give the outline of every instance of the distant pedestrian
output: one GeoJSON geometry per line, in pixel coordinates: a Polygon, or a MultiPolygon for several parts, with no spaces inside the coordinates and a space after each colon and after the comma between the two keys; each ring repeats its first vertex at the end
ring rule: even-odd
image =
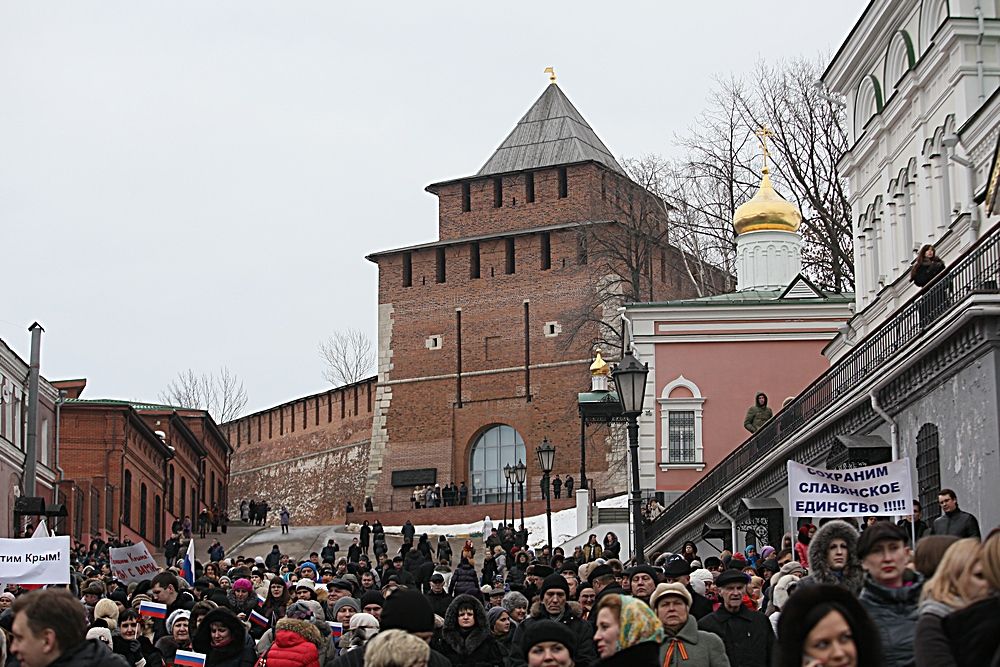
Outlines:
{"type": "Polygon", "coordinates": [[[285,506],[282,506],[279,513],[279,517],[281,529],[281,534],[287,534],[289,531],[289,526],[290,514],[288,510],[285,506]]]}
{"type": "Polygon", "coordinates": [[[540,481],[541,498],[544,499],[548,498],[548,483],[547,485],[548,480],[547,476],[543,476],[540,481]]]}
{"type": "Polygon", "coordinates": [[[246,500],[242,500],[240,504],[240,520],[244,522],[248,522],[249,518],[249,504],[246,500]]]}
{"type": "Polygon", "coordinates": [[[360,530],[360,545],[362,553],[366,555],[368,554],[369,550],[371,534],[371,528],[368,521],[364,520],[360,530]]]}
{"type": "Polygon", "coordinates": [[[574,480],[571,475],[567,474],[564,484],[565,493],[568,498],[572,495],[574,488],[574,480]]]}
{"type": "Polygon", "coordinates": [[[562,484],[562,480],[557,474],[552,482],[552,487],[555,499],[560,499],[561,495],[562,484]]]}
{"type": "Polygon", "coordinates": [[[373,501],[371,497],[366,497],[364,505],[366,514],[374,511],[373,501]]]}
{"type": "Polygon", "coordinates": [[[768,400],[767,395],[762,392],[758,392],[755,397],[755,404],[748,409],[745,417],[744,426],[748,432],[753,433],[760,429],[762,425],[772,418],[773,414],[772,410],[767,406],[768,400]]]}
{"type": "Polygon", "coordinates": [[[466,505],[468,498],[468,489],[464,480],[463,480],[459,489],[459,499],[461,505],[466,505]]]}
{"type": "Polygon", "coordinates": [[[348,500],[346,504],[345,511],[345,524],[350,524],[352,520],[352,516],[355,510],[350,500],[348,500]]]}
{"type": "Polygon", "coordinates": [[[959,509],[956,492],[945,487],[938,492],[938,501],[942,511],[942,515],[934,520],[932,530],[933,535],[952,535],[959,538],[971,538],[981,539],[979,524],[975,516],[959,509]]]}

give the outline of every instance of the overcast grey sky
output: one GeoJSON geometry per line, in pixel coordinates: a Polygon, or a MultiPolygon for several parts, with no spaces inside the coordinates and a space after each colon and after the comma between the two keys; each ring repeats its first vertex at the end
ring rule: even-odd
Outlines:
{"type": "Polygon", "coordinates": [[[179,370],[229,367],[246,382],[253,411],[326,388],[316,343],[334,330],[355,326],[375,334],[378,272],[365,253],[436,239],[436,199],[422,189],[429,183],[475,173],[548,82],[542,68],[554,65],[562,88],[617,157],[673,153],[672,136],[693,123],[716,76],[749,71],[756,59],[828,55],[836,50],[865,7],[863,0],[785,2],[548,2],[544,3],[216,1],[0,0],[0,337],[27,358],[31,321],[45,325],[42,374],[51,379],[87,377],[86,397],[153,399],[179,370]]]}

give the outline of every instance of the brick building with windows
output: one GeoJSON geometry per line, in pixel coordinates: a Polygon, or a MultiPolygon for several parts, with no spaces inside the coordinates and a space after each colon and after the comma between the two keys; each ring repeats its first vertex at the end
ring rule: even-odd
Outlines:
{"type": "Polygon", "coordinates": [[[115,400],[85,400],[78,397],[85,383],[74,382],[74,389],[61,407],[60,463],[64,476],[59,488],[71,518],[66,533],[86,543],[92,536],[130,538],[133,542],[144,541],[152,550],[163,545],[174,520],[190,516],[194,522],[201,507],[211,508],[214,502],[225,508],[231,449],[226,438],[207,411],[115,400]]]}
{"type": "MultiPolygon", "coordinates": [[[[232,497],[253,497],[265,484],[269,503],[286,505],[313,521],[340,515],[348,498],[360,509],[365,497],[371,497],[378,511],[407,510],[414,486],[467,482],[471,503],[501,502],[503,466],[522,460],[527,464],[526,501],[540,497],[541,473],[533,450],[545,437],[557,447],[555,475],[580,475],[580,424],[576,394],[588,386],[593,348],[618,318],[614,295],[634,275],[644,298],[662,300],[697,296],[700,292],[684,268],[680,252],[666,243],[667,205],[634,183],[558,86],[550,84],[476,174],[427,186],[439,201],[437,241],[372,253],[367,258],[379,266],[378,377],[297,401],[224,425],[236,445],[232,497]],[[368,400],[363,409],[314,425],[311,410],[321,416],[328,403],[360,392],[368,400]],[[262,437],[261,420],[274,424],[275,411],[295,423],[290,414],[298,408],[303,431],[262,437]],[[292,470],[308,473],[304,484],[277,484],[292,470]],[[629,244],[629,233],[656,240],[647,246],[629,244]],[[633,258],[615,251],[637,245],[643,249],[633,258]],[[341,451],[334,466],[327,457],[341,451]],[[332,485],[341,490],[319,493],[332,485]]],[[[588,444],[587,476],[600,494],[621,490],[625,481],[609,478],[609,471],[620,471],[622,454],[595,430],[588,444]]],[[[728,288],[729,276],[711,269],[709,294],[728,288]]]]}

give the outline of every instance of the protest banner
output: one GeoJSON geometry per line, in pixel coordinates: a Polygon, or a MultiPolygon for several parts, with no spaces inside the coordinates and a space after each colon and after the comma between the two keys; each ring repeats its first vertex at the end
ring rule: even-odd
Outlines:
{"type": "Polygon", "coordinates": [[[912,514],[912,489],[909,459],[904,458],[893,462],[858,468],[839,470],[828,470],[808,466],[792,461],[787,461],[789,502],[790,514],[794,517],[838,517],[871,515],[894,516],[912,514]]]}
{"type": "Polygon", "coordinates": [[[0,539],[0,580],[7,584],[68,584],[70,580],[70,536],[57,536],[55,537],[35,537],[24,539],[0,539]]]}
{"type": "Polygon", "coordinates": [[[143,542],[137,544],[127,547],[109,549],[110,563],[113,575],[117,579],[125,583],[150,579],[161,570],[143,542]]]}

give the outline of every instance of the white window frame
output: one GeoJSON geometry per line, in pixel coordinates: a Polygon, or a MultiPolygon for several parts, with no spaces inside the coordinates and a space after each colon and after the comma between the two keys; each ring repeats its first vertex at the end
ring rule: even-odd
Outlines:
{"type": "Polygon", "coordinates": [[[696,384],[681,375],[664,387],[658,400],[660,413],[661,433],[660,461],[659,466],[661,471],[685,469],[692,469],[700,472],[705,468],[703,442],[703,407],[705,400],[696,384]],[[686,411],[694,413],[695,436],[695,462],[673,463],[669,461],[669,416],[671,411],[686,411]],[[684,388],[691,392],[692,397],[670,398],[671,393],[678,388],[684,388]]]}

